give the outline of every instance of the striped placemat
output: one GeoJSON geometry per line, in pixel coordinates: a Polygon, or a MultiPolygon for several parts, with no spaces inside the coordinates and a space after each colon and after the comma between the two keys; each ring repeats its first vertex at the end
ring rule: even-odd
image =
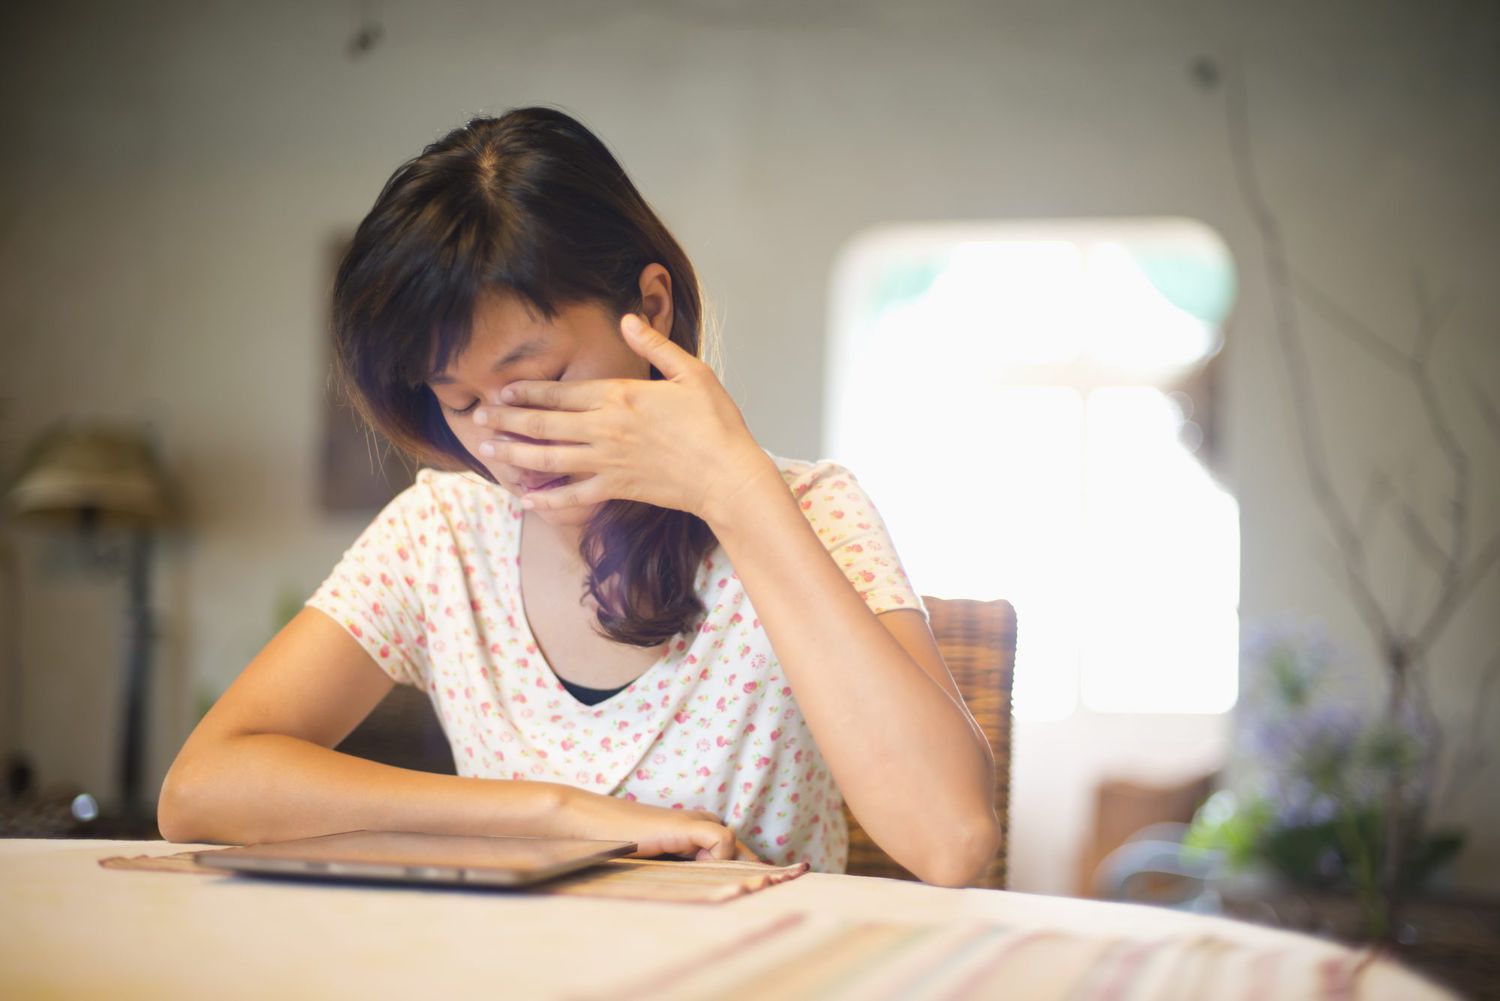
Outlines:
{"type": "Polygon", "coordinates": [[[934,925],[854,921],[795,913],[750,928],[741,936],[613,992],[586,996],[578,1001],[814,1001],[967,1001],[987,998],[1035,1001],[1210,1001],[1281,1001],[1285,999],[1352,999],[1358,997],[1360,976],[1375,955],[1369,952],[1250,947],[1210,935],[1148,939],[1094,936],[1055,929],[1038,930],[971,922],[934,925]]]}
{"type": "MultiPolygon", "coordinates": [[[[533,886],[498,890],[543,895],[570,895],[687,903],[716,903],[739,897],[797,877],[810,868],[806,862],[783,866],[727,860],[683,861],[618,858],[533,886]]],[[[233,871],[198,862],[197,856],[212,854],[201,849],[160,856],[112,856],[98,860],[101,866],[108,869],[224,875],[232,875],[233,871]]]]}

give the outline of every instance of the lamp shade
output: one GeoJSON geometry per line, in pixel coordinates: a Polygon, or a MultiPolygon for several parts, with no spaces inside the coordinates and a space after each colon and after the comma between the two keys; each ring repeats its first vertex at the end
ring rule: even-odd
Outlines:
{"type": "Polygon", "coordinates": [[[168,517],[167,493],[160,467],[142,428],[94,422],[86,425],[59,425],[44,433],[33,443],[8,494],[12,508],[19,516],[66,523],[93,516],[103,521],[156,522],[168,517]]]}

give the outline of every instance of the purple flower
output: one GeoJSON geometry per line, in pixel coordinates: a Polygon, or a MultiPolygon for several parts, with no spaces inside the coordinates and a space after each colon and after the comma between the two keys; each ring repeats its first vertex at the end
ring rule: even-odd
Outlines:
{"type": "Polygon", "coordinates": [[[1327,823],[1344,810],[1382,807],[1391,776],[1400,774],[1408,800],[1416,802],[1430,782],[1434,761],[1434,729],[1426,714],[1408,700],[1394,722],[1360,708],[1361,687],[1346,672],[1325,632],[1316,624],[1283,621],[1254,632],[1244,647],[1243,694],[1237,719],[1239,744],[1254,768],[1277,827],[1327,823]]]}

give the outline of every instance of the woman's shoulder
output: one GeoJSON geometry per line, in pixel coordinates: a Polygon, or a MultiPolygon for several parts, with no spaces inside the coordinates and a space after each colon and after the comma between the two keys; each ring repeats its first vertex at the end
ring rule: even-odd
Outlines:
{"type": "Polygon", "coordinates": [[[501,487],[468,470],[444,470],[431,467],[422,467],[417,472],[412,483],[397,496],[396,500],[404,502],[406,507],[421,506],[447,508],[457,505],[467,508],[475,504],[487,504],[519,508],[511,494],[501,487]]]}
{"type": "Polygon", "coordinates": [[[418,470],[412,482],[390,499],[372,521],[371,530],[422,532],[432,523],[445,523],[451,526],[474,525],[482,521],[489,522],[499,511],[518,518],[521,509],[506,490],[468,471],[452,471],[423,467],[418,470]]]}
{"type": "Polygon", "coordinates": [[[780,456],[767,449],[763,449],[776,465],[789,485],[805,482],[815,482],[832,477],[853,475],[848,468],[835,460],[827,458],[808,459],[780,456]]]}
{"type": "Polygon", "coordinates": [[[784,480],[795,497],[800,497],[811,490],[827,488],[841,490],[849,487],[857,482],[852,470],[837,461],[826,458],[811,460],[783,457],[763,449],[778,467],[784,480]]]}

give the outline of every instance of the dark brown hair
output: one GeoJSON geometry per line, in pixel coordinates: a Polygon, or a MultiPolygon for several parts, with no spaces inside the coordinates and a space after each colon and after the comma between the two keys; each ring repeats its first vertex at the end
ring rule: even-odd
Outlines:
{"type": "MultiPolygon", "coordinates": [[[[616,318],[643,308],[638,278],[648,263],[660,263],[669,272],[673,305],[671,339],[695,357],[700,353],[702,307],[697,277],[687,257],[602,142],[574,118],[548,107],[527,107],[473,120],[442,137],[395,170],[358,228],[338,270],[333,293],[332,325],[336,380],[365,421],[420,464],[473,471],[493,483],[495,479],[452,433],[426,380],[469,345],[476,306],[489,293],[511,294],[549,322],[563,307],[596,302],[616,318]]],[[[601,633],[620,643],[657,646],[686,629],[705,608],[693,589],[698,566],[716,541],[707,524],[692,514],[636,502],[609,500],[585,526],[580,544],[601,633]]]]}

